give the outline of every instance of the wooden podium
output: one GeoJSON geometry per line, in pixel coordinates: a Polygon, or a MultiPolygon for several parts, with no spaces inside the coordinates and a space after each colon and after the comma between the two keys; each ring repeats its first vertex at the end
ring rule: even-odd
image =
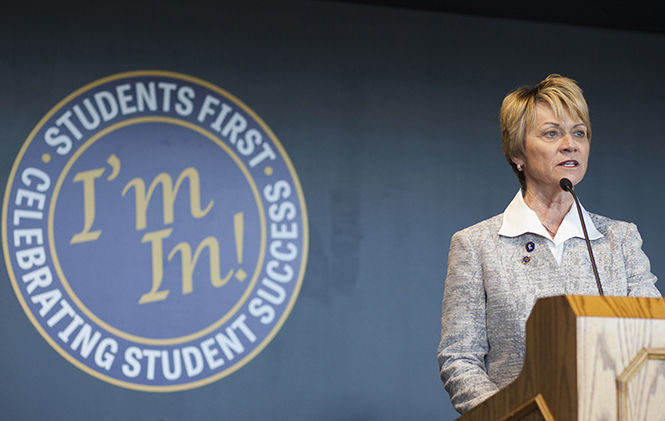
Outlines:
{"type": "Polygon", "coordinates": [[[610,421],[665,420],[665,299],[597,296],[558,296],[538,300],[526,324],[526,357],[520,376],[505,388],[458,419],[463,421],[478,420],[486,421],[491,420],[510,421],[525,420],[590,421],[597,420],[610,421]]]}

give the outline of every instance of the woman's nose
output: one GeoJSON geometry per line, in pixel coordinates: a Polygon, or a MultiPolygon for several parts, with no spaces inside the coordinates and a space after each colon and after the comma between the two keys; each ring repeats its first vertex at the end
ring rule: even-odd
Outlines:
{"type": "Polygon", "coordinates": [[[577,151],[579,146],[577,142],[577,141],[572,134],[568,133],[566,133],[563,137],[561,143],[561,147],[563,151],[569,151],[567,152],[577,151]]]}

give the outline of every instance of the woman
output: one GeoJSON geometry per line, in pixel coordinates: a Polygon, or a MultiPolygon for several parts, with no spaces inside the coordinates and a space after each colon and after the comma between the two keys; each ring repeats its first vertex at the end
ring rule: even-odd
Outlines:
{"type": "MultiPolygon", "coordinates": [[[[525,352],[525,326],[527,318],[537,298],[565,294],[598,294],[581,226],[571,193],[562,190],[559,181],[566,177],[575,185],[583,179],[586,171],[590,147],[591,129],[586,101],[575,81],[558,75],[551,75],[535,86],[518,88],[504,99],[500,114],[503,151],[522,187],[503,213],[456,233],[451,240],[442,310],[442,336],[438,351],[440,374],[456,410],[463,413],[480,403],[515,379],[521,370],[525,352]]],[[[605,295],[620,295],[660,297],[648,259],[641,249],[642,241],[635,225],[582,211],[591,242],[605,295]]]]}

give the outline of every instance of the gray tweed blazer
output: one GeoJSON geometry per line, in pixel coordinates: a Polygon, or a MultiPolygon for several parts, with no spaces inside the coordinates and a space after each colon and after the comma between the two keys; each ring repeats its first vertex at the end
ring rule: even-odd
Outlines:
{"type": "MultiPolygon", "coordinates": [[[[515,379],[521,370],[525,352],[525,327],[528,316],[537,298],[566,294],[597,295],[597,288],[584,239],[572,238],[565,242],[562,263],[558,265],[544,238],[533,233],[511,238],[497,235],[503,220],[501,214],[455,233],[451,241],[442,307],[442,331],[438,354],[440,375],[456,410],[463,413],[480,403],[515,379]],[[529,242],[536,246],[530,251],[526,250],[529,242]]],[[[589,213],[594,224],[603,237],[591,242],[602,285],[606,295],[661,297],[655,285],[656,277],[651,273],[649,260],[641,249],[642,241],[635,225],[589,213]]]]}

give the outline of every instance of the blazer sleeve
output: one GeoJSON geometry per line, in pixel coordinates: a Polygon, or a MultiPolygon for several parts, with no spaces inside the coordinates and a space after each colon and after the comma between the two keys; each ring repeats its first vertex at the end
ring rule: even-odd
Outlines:
{"type": "Polygon", "coordinates": [[[442,322],[441,339],[438,349],[438,360],[441,378],[455,408],[459,413],[464,413],[497,392],[498,388],[488,377],[485,360],[489,347],[486,332],[486,302],[482,266],[478,252],[464,231],[460,231],[452,237],[449,254],[447,276],[445,282],[442,306],[442,322]]]}
{"type": "Polygon", "coordinates": [[[658,278],[650,272],[650,263],[648,258],[642,249],[642,239],[635,224],[629,222],[626,235],[622,243],[622,247],[626,270],[627,278],[628,296],[653,297],[662,297],[659,291],[654,284],[658,278]]]}

